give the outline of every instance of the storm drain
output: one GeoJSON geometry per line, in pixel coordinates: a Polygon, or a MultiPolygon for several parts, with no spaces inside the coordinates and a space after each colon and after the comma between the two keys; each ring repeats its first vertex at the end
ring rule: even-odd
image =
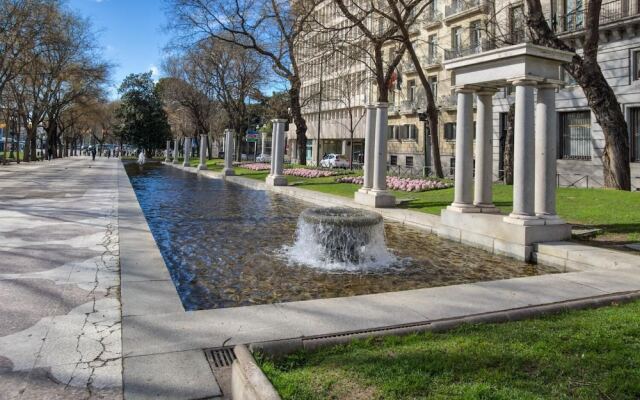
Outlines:
{"type": "Polygon", "coordinates": [[[210,349],[205,350],[205,354],[208,361],[212,369],[216,369],[221,368],[230,367],[236,358],[232,347],[226,347],[222,348],[218,348],[210,349]]]}

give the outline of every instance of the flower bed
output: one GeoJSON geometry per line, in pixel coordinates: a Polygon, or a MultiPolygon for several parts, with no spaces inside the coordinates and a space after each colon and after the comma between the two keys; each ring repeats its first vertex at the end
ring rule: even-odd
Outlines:
{"type": "Polygon", "coordinates": [[[259,171],[270,170],[270,166],[271,167],[269,163],[250,163],[246,164],[241,164],[239,165],[240,167],[255,171],[259,171]]]}
{"type": "Polygon", "coordinates": [[[291,169],[285,169],[284,172],[285,175],[296,176],[298,177],[309,178],[328,177],[337,175],[337,173],[333,171],[312,169],[302,168],[293,168],[291,169]]]}
{"type": "MultiPolygon", "coordinates": [[[[401,178],[393,176],[387,176],[386,181],[388,189],[393,190],[412,192],[418,192],[448,188],[452,186],[451,184],[441,181],[432,179],[421,179],[401,178]]],[[[336,182],[341,183],[350,183],[360,185],[364,184],[364,178],[361,176],[351,176],[347,177],[336,178],[336,182]]]]}

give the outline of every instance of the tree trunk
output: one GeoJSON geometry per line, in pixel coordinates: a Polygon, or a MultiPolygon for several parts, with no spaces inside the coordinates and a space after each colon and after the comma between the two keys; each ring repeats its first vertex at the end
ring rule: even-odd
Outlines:
{"type": "MultiPolygon", "coordinates": [[[[565,70],[571,74],[583,90],[591,109],[602,129],[605,139],[605,148],[603,154],[603,170],[605,181],[605,187],[627,190],[631,189],[629,140],[627,125],[620,105],[612,89],[603,74],[597,61],[598,50],[600,13],[602,0],[590,0],[587,5],[585,38],[583,49],[583,57],[575,54],[571,63],[565,65],[565,70]]],[[[534,43],[562,50],[576,52],[556,36],[547,23],[543,14],[540,0],[527,0],[530,15],[526,21],[534,37],[534,43]]]]}
{"type": "Polygon", "coordinates": [[[507,115],[507,125],[505,143],[503,157],[504,179],[504,183],[508,185],[512,185],[514,176],[514,134],[515,112],[515,105],[510,105],[507,115]]]}
{"type": "Polygon", "coordinates": [[[302,115],[300,100],[300,93],[301,83],[299,79],[295,78],[291,80],[292,86],[289,91],[291,107],[291,112],[296,129],[296,140],[298,159],[298,164],[306,165],[307,161],[306,156],[307,139],[306,136],[307,128],[306,121],[302,115]]]}

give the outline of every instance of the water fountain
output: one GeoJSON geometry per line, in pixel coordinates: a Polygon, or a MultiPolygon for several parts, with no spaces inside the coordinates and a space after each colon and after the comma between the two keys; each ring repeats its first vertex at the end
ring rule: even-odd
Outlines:
{"type": "Polygon", "coordinates": [[[316,268],[332,270],[368,270],[379,269],[390,265],[397,260],[387,249],[385,242],[384,225],[381,215],[368,211],[348,208],[330,207],[328,208],[312,208],[304,210],[300,216],[297,227],[295,244],[289,249],[289,256],[295,262],[316,268]]]}

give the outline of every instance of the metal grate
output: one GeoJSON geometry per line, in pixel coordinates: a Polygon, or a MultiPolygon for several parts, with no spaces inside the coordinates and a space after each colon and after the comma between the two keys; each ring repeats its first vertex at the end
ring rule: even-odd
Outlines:
{"type": "Polygon", "coordinates": [[[236,357],[231,347],[226,347],[224,348],[219,348],[209,349],[205,350],[205,354],[208,361],[212,368],[222,368],[231,366],[236,357]]]}

